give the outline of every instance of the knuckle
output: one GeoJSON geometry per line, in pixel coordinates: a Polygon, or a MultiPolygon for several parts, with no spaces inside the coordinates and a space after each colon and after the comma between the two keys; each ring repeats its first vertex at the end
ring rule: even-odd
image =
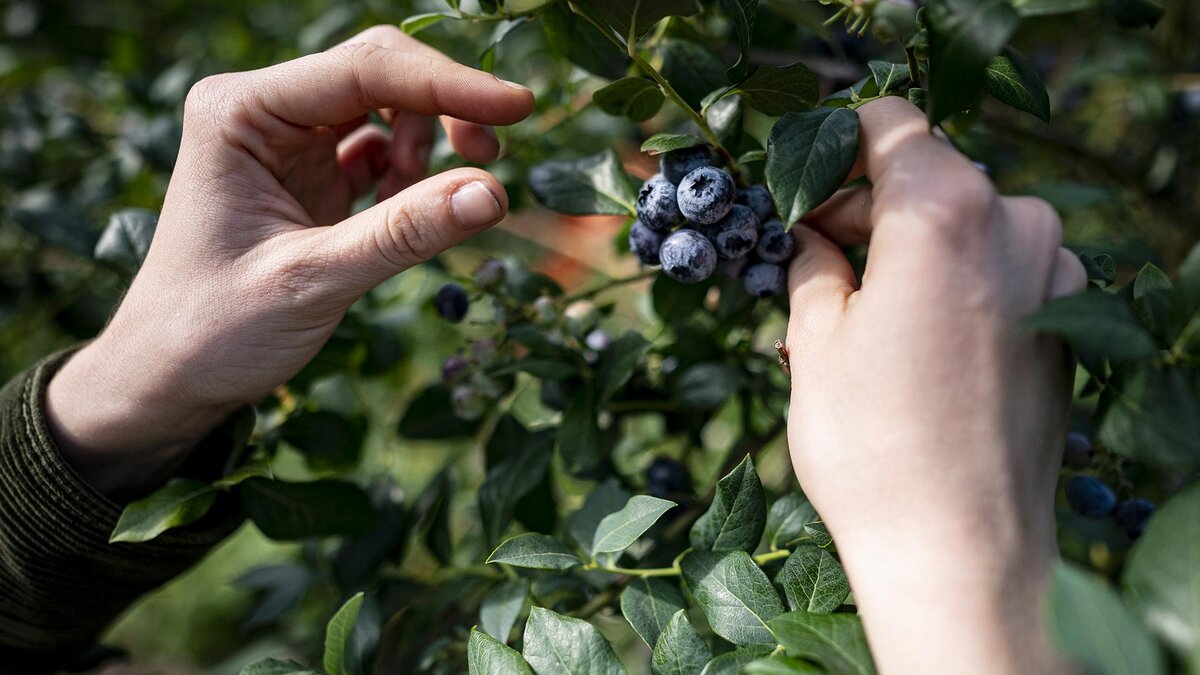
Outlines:
{"type": "Polygon", "coordinates": [[[383,45],[394,43],[403,39],[405,35],[397,26],[386,24],[380,24],[371,27],[363,31],[354,41],[372,43],[383,45]]]}
{"type": "Polygon", "coordinates": [[[409,209],[402,205],[398,204],[388,207],[385,218],[385,227],[378,233],[375,242],[381,256],[398,269],[405,269],[423,261],[429,256],[429,243],[424,235],[421,220],[413,216],[409,209]]]}
{"type": "Polygon", "coordinates": [[[185,118],[194,119],[203,119],[209,117],[215,111],[222,109],[235,94],[235,76],[230,74],[220,74],[206,77],[192,86],[185,98],[184,109],[185,118]]]}

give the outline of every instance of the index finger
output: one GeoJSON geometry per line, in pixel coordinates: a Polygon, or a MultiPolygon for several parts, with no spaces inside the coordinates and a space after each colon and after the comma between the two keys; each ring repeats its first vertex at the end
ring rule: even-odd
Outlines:
{"type": "Polygon", "coordinates": [[[430,116],[445,115],[480,124],[501,125],[513,124],[525,118],[533,108],[533,95],[526,87],[503,81],[490,74],[424,53],[396,50],[370,43],[354,43],[250,73],[247,87],[262,110],[292,124],[309,127],[336,125],[351,121],[372,110],[392,108],[430,116]]]}

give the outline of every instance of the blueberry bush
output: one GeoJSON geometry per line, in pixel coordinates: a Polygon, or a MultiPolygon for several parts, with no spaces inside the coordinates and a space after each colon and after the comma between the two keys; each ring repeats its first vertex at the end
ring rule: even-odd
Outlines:
{"type": "MultiPolygon", "coordinates": [[[[541,227],[609,227],[618,263],[564,288],[535,239],[493,232],[380,288],[354,307],[332,340],[304,372],[234,424],[239,448],[214,484],[178,479],[127,508],[111,539],[138,543],[200,519],[219,498],[238,501],[261,536],[293,544],[279,561],[241,569],[236,641],[256,649],[211,648],[204,657],[242,675],[391,672],[480,673],[875,673],[835,541],[792,477],[783,442],[789,378],[784,351],[786,265],[796,251],[788,228],[845,184],[858,150],[857,107],[884,96],[902,96],[916,105],[1006,190],[1042,196],[1058,207],[1092,281],[1087,292],[1051,303],[1025,327],[1064,338],[1079,358],[1072,433],[1065,448],[1059,527],[1065,562],[1056,572],[1047,611],[1059,645],[1096,673],[1200,673],[1200,246],[1200,49],[1193,40],[1200,14],[1186,2],[1144,0],[490,0],[238,3],[236,11],[204,13],[182,1],[118,4],[133,25],[203,26],[213,45],[169,26],[162,47],[56,3],[17,2],[5,10],[5,29],[18,47],[0,46],[0,167],[3,373],[11,374],[43,352],[96,332],[148,248],[179,137],[179,107],[189,84],[215,69],[253,66],[327,45],[370,23],[391,22],[471,64],[532,84],[538,99],[533,119],[500,132],[507,152],[492,168],[508,186],[517,216],[541,227]],[[58,53],[91,20],[99,26],[68,54],[58,53]]],[[[440,143],[435,168],[457,163],[440,143]]]]}

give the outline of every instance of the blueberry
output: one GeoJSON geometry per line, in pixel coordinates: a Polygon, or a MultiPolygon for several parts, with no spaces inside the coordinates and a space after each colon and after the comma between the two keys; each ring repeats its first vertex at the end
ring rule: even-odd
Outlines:
{"type": "Polygon", "coordinates": [[[469,298],[464,288],[457,283],[449,282],[442,286],[437,293],[434,300],[434,305],[437,312],[442,318],[452,323],[461,322],[467,313],[470,305],[469,298]]]}
{"type": "Polygon", "coordinates": [[[474,273],[474,281],[477,286],[484,289],[494,289],[504,282],[507,275],[507,271],[503,261],[493,258],[489,258],[481,263],[474,273]]]}
{"type": "Polygon", "coordinates": [[[656,266],[660,264],[659,252],[666,235],[650,228],[637,219],[631,227],[629,235],[629,246],[631,251],[643,264],[656,266]]]}
{"type": "Polygon", "coordinates": [[[688,174],[698,168],[712,165],[712,155],[707,146],[699,145],[667,152],[662,155],[660,161],[660,170],[663,176],[671,183],[677,185],[688,174]]]}
{"type": "Polygon", "coordinates": [[[748,267],[743,276],[743,284],[747,293],[757,297],[764,298],[783,293],[786,288],[786,274],[783,268],[777,265],[769,263],[758,263],[748,267]]]}
{"type": "Polygon", "coordinates": [[[719,271],[726,277],[730,279],[740,279],[750,260],[750,256],[744,256],[739,258],[722,260],[719,265],[719,271]]]}
{"type": "Polygon", "coordinates": [[[735,183],[728,172],[714,167],[701,167],[686,175],[679,184],[677,195],[678,208],[683,216],[693,222],[705,225],[714,224],[724,217],[730,211],[736,191],[735,183]]]}
{"type": "Polygon", "coordinates": [[[746,206],[752,210],[760,222],[766,222],[774,212],[774,206],[771,195],[767,188],[761,185],[754,185],[738,190],[735,199],[735,203],[746,206]]]}
{"type": "Polygon", "coordinates": [[[1080,515],[1095,518],[1105,517],[1114,511],[1117,501],[1115,494],[1107,484],[1095,477],[1083,475],[1076,475],[1067,480],[1065,487],[1065,494],[1069,505],[1073,511],[1080,515]]]}
{"type": "Polygon", "coordinates": [[[597,329],[589,332],[585,339],[585,344],[588,349],[597,352],[605,351],[611,344],[611,338],[606,332],[601,329],[597,329]]]}
{"type": "Polygon", "coordinates": [[[1114,514],[1113,518],[1117,525],[1124,529],[1130,539],[1137,539],[1142,535],[1149,519],[1155,511],[1155,506],[1151,501],[1141,498],[1136,498],[1121,501],[1118,505],[1114,514]]]}
{"type": "Polygon", "coordinates": [[[728,214],[711,228],[709,235],[719,256],[728,259],[741,258],[754,249],[758,239],[759,221],[749,207],[734,204],[728,214]]]}
{"type": "Polygon", "coordinates": [[[460,385],[453,388],[451,395],[451,402],[454,415],[463,421],[471,421],[479,419],[485,413],[488,402],[486,396],[476,387],[469,385],[460,385]]]}
{"type": "Polygon", "coordinates": [[[772,220],[763,224],[756,251],[759,258],[766,262],[781,264],[788,262],[793,257],[795,250],[795,238],[793,234],[785,229],[784,225],[778,220],[772,220]]]}
{"type": "Polygon", "coordinates": [[[448,358],[442,363],[442,379],[444,384],[451,386],[464,378],[469,370],[470,365],[466,358],[460,355],[456,355],[448,358]]]}
{"type": "Polygon", "coordinates": [[[690,477],[686,468],[679,462],[671,458],[659,457],[654,460],[646,470],[647,489],[650,494],[657,497],[664,498],[686,492],[690,490],[690,477]]]}
{"type": "Polygon", "coordinates": [[[544,295],[539,297],[532,303],[533,315],[533,322],[538,325],[545,327],[554,325],[558,320],[560,316],[559,311],[553,299],[544,295]]]}
{"type": "Polygon", "coordinates": [[[1093,446],[1087,435],[1079,432],[1070,432],[1066,439],[1064,454],[1064,465],[1074,469],[1085,469],[1089,467],[1092,461],[1093,451],[1093,446]]]}
{"type": "Polygon", "coordinates": [[[644,183],[638,194],[636,205],[637,216],[646,226],[659,231],[670,231],[681,216],[677,203],[677,187],[660,174],[657,174],[644,183]]]}
{"type": "Polygon", "coordinates": [[[664,272],[671,278],[684,283],[697,283],[711,276],[717,266],[717,253],[711,242],[703,235],[694,230],[680,230],[667,237],[659,250],[664,272]]]}

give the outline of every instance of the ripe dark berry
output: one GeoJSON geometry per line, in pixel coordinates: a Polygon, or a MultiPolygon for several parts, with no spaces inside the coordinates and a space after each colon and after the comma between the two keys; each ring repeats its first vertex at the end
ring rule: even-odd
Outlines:
{"type": "Polygon", "coordinates": [[[735,199],[735,203],[746,206],[752,210],[760,222],[766,222],[774,212],[774,206],[771,195],[767,188],[761,185],[754,185],[738,190],[735,199]]]}
{"type": "Polygon", "coordinates": [[[662,155],[660,161],[660,171],[667,180],[676,185],[688,174],[698,168],[712,165],[712,155],[707,146],[699,145],[667,152],[662,155]]]}
{"type": "Polygon", "coordinates": [[[467,359],[460,355],[456,355],[448,358],[442,363],[442,381],[447,386],[452,386],[464,378],[470,369],[470,365],[467,359]]]}
{"type": "Polygon", "coordinates": [[[1092,461],[1093,453],[1093,446],[1087,435],[1079,432],[1070,432],[1066,439],[1064,454],[1064,465],[1074,469],[1085,469],[1089,467],[1092,461]]]}
{"type": "Polygon", "coordinates": [[[786,286],[786,273],[782,267],[769,263],[758,263],[747,268],[743,276],[743,285],[748,294],[762,298],[784,293],[786,286]]]}
{"type": "Polygon", "coordinates": [[[678,207],[682,215],[689,220],[704,225],[714,224],[724,217],[731,209],[736,190],[735,184],[729,172],[709,166],[696,169],[683,178],[678,187],[677,196],[678,207]]]}
{"type": "Polygon", "coordinates": [[[1067,480],[1065,487],[1065,494],[1069,505],[1073,511],[1080,515],[1095,518],[1102,518],[1112,513],[1116,506],[1117,500],[1112,490],[1106,483],[1095,477],[1083,475],[1076,475],[1067,480]]]}
{"type": "Polygon", "coordinates": [[[686,468],[676,460],[659,456],[651,463],[646,472],[647,490],[653,496],[664,498],[690,491],[690,477],[686,468]]]}
{"type": "Polygon", "coordinates": [[[637,219],[631,227],[629,235],[629,246],[631,251],[643,264],[656,266],[660,264],[659,253],[666,235],[650,228],[637,219]]]}
{"type": "Polygon", "coordinates": [[[738,258],[722,260],[718,267],[719,271],[726,277],[730,279],[740,279],[744,271],[750,262],[750,256],[746,256],[738,258]]]}
{"type": "Polygon", "coordinates": [[[660,250],[660,257],[664,272],[674,280],[689,284],[700,282],[712,275],[717,265],[717,253],[711,242],[704,236],[694,230],[680,230],[667,237],[660,250]]]}
{"type": "Polygon", "coordinates": [[[470,302],[467,293],[458,283],[450,282],[442,286],[437,293],[434,300],[434,305],[437,312],[442,318],[452,323],[461,322],[469,310],[470,302]]]}
{"type": "Polygon", "coordinates": [[[759,258],[766,262],[778,264],[783,264],[789,262],[795,253],[795,238],[793,234],[785,229],[783,224],[776,219],[763,224],[756,251],[759,258]]]}
{"type": "Polygon", "coordinates": [[[740,258],[753,250],[758,241],[759,221],[749,207],[735,204],[724,218],[710,228],[709,235],[719,256],[728,259],[740,258]]]}
{"type": "Polygon", "coordinates": [[[652,229],[665,232],[670,230],[681,217],[677,202],[677,187],[660,174],[657,174],[644,183],[637,197],[636,208],[638,219],[652,229]]]}
{"type": "Polygon", "coordinates": [[[507,271],[503,261],[493,258],[489,258],[481,263],[474,273],[474,281],[477,286],[484,289],[494,289],[504,282],[507,275],[507,271]]]}
{"type": "Polygon", "coordinates": [[[1121,501],[1113,515],[1114,522],[1124,530],[1130,539],[1137,539],[1142,535],[1149,520],[1155,511],[1155,506],[1151,501],[1141,498],[1136,498],[1121,501]]]}

